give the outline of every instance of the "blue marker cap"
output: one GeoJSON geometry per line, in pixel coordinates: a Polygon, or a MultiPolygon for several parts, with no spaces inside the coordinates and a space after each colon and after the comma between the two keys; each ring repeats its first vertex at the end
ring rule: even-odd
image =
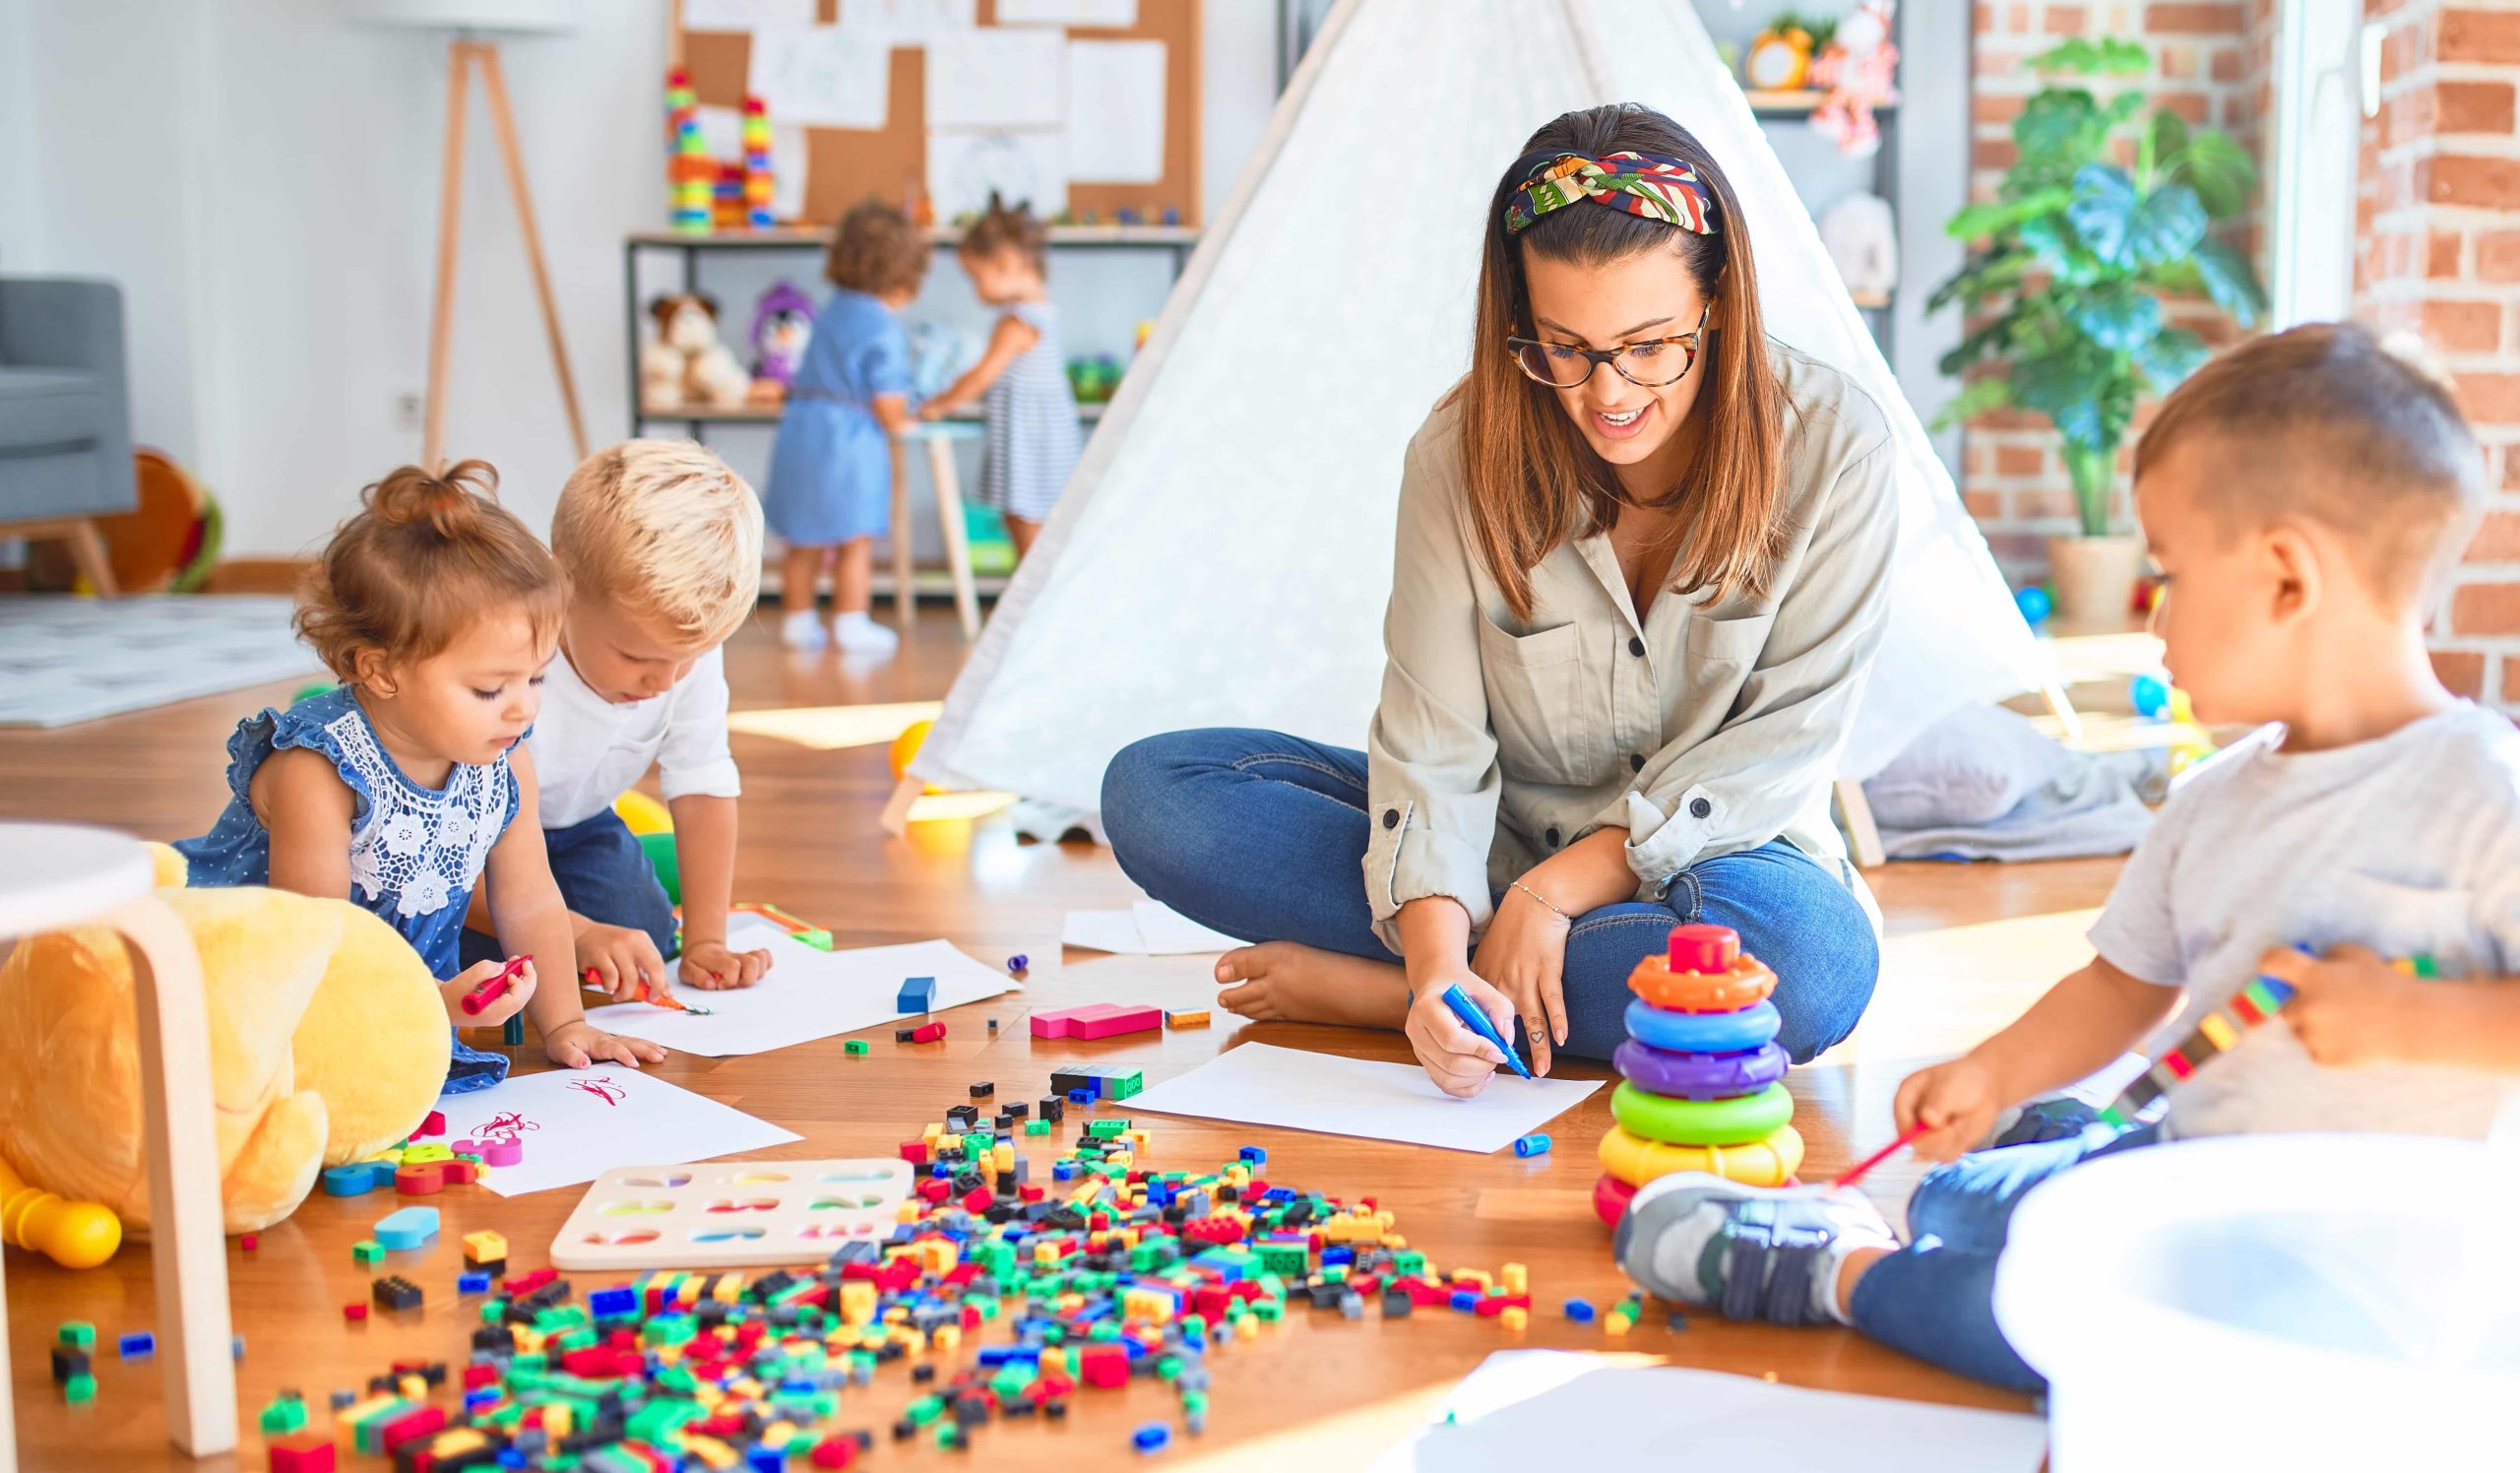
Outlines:
{"type": "Polygon", "coordinates": [[[1488,1017],[1457,983],[1448,987],[1443,995],[1444,1002],[1470,1029],[1497,1047],[1516,1073],[1527,1080],[1536,1078],[1521,1060],[1510,1044],[1497,1031],[1488,1017]]]}

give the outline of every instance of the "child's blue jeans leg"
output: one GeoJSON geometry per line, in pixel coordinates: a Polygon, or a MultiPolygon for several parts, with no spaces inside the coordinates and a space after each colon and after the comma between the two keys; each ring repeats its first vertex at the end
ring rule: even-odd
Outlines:
{"type": "Polygon", "coordinates": [[[2045,1381],[2008,1346],[1991,1312],[1994,1275],[2014,1208],[2029,1190],[2057,1173],[2099,1156],[2152,1144],[2158,1136],[2157,1126],[2121,1131],[2097,1124],[2077,1136],[1974,1153],[1930,1172],[1919,1185],[1909,1205],[1911,1243],[1872,1263],[1857,1284],[1850,1306],[1856,1328],[1884,1345],[1973,1378],[2013,1389],[2041,1391],[2045,1381]]]}
{"type": "MultiPolygon", "coordinates": [[[[543,831],[549,865],[565,906],[572,912],[602,924],[646,931],[662,958],[673,955],[674,927],[673,910],[640,842],[614,810],[607,809],[575,825],[543,831]]],[[[467,966],[502,955],[494,938],[468,929],[463,937],[462,958],[467,966]]]]}

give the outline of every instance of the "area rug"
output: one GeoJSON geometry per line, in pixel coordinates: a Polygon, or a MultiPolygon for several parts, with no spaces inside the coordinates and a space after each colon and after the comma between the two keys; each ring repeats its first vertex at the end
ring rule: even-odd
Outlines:
{"type": "Polygon", "coordinates": [[[64,596],[0,597],[0,727],[58,727],[294,676],[320,674],[323,668],[290,629],[291,600],[282,596],[169,596],[100,600],[64,596]]]}

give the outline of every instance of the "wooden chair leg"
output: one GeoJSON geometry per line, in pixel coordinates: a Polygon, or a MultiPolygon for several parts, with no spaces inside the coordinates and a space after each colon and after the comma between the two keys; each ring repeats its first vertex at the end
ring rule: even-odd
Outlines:
{"type": "Polygon", "coordinates": [[[100,598],[118,598],[118,587],[105,544],[94,520],[80,517],[68,524],[65,533],[73,559],[80,572],[86,576],[100,598]]]}
{"type": "Polygon", "coordinates": [[[898,631],[906,638],[910,636],[914,622],[914,602],[913,541],[909,520],[909,477],[904,440],[896,439],[891,442],[892,462],[892,506],[890,535],[898,631]]]}
{"type": "Polygon", "coordinates": [[[133,970],[139,1069],[151,1200],[151,1246],[158,1295],[158,1355],[162,1367],[167,1433],[178,1446],[196,1458],[231,1451],[238,1441],[234,1365],[217,1155],[207,1006],[197,952],[182,923],[160,900],[146,895],[103,918],[125,939],[133,970]]]}
{"type": "Polygon", "coordinates": [[[929,438],[929,458],[941,530],[948,560],[958,617],[966,640],[977,639],[979,632],[979,617],[963,502],[960,495],[958,471],[951,442],[942,436],[929,438]]]}
{"type": "Polygon", "coordinates": [[[899,838],[907,832],[911,807],[923,793],[925,784],[915,777],[905,777],[899,781],[879,815],[879,824],[885,832],[899,838]]]}
{"type": "Polygon", "coordinates": [[[1860,783],[1852,779],[1840,779],[1833,785],[1833,794],[1849,843],[1850,856],[1858,868],[1871,868],[1886,863],[1886,855],[1860,783]]]}

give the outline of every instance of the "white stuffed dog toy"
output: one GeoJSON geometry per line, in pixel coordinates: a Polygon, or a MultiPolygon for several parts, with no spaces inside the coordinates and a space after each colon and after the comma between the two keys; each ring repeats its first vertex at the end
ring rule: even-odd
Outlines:
{"type": "Polygon", "coordinates": [[[738,408],[746,403],[750,380],[731,352],[718,339],[716,302],[704,294],[675,294],[658,297],[649,307],[657,323],[657,336],[642,348],[641,359],[642,398],[646,409],[668,411],[681,408],[738,408]]]}

